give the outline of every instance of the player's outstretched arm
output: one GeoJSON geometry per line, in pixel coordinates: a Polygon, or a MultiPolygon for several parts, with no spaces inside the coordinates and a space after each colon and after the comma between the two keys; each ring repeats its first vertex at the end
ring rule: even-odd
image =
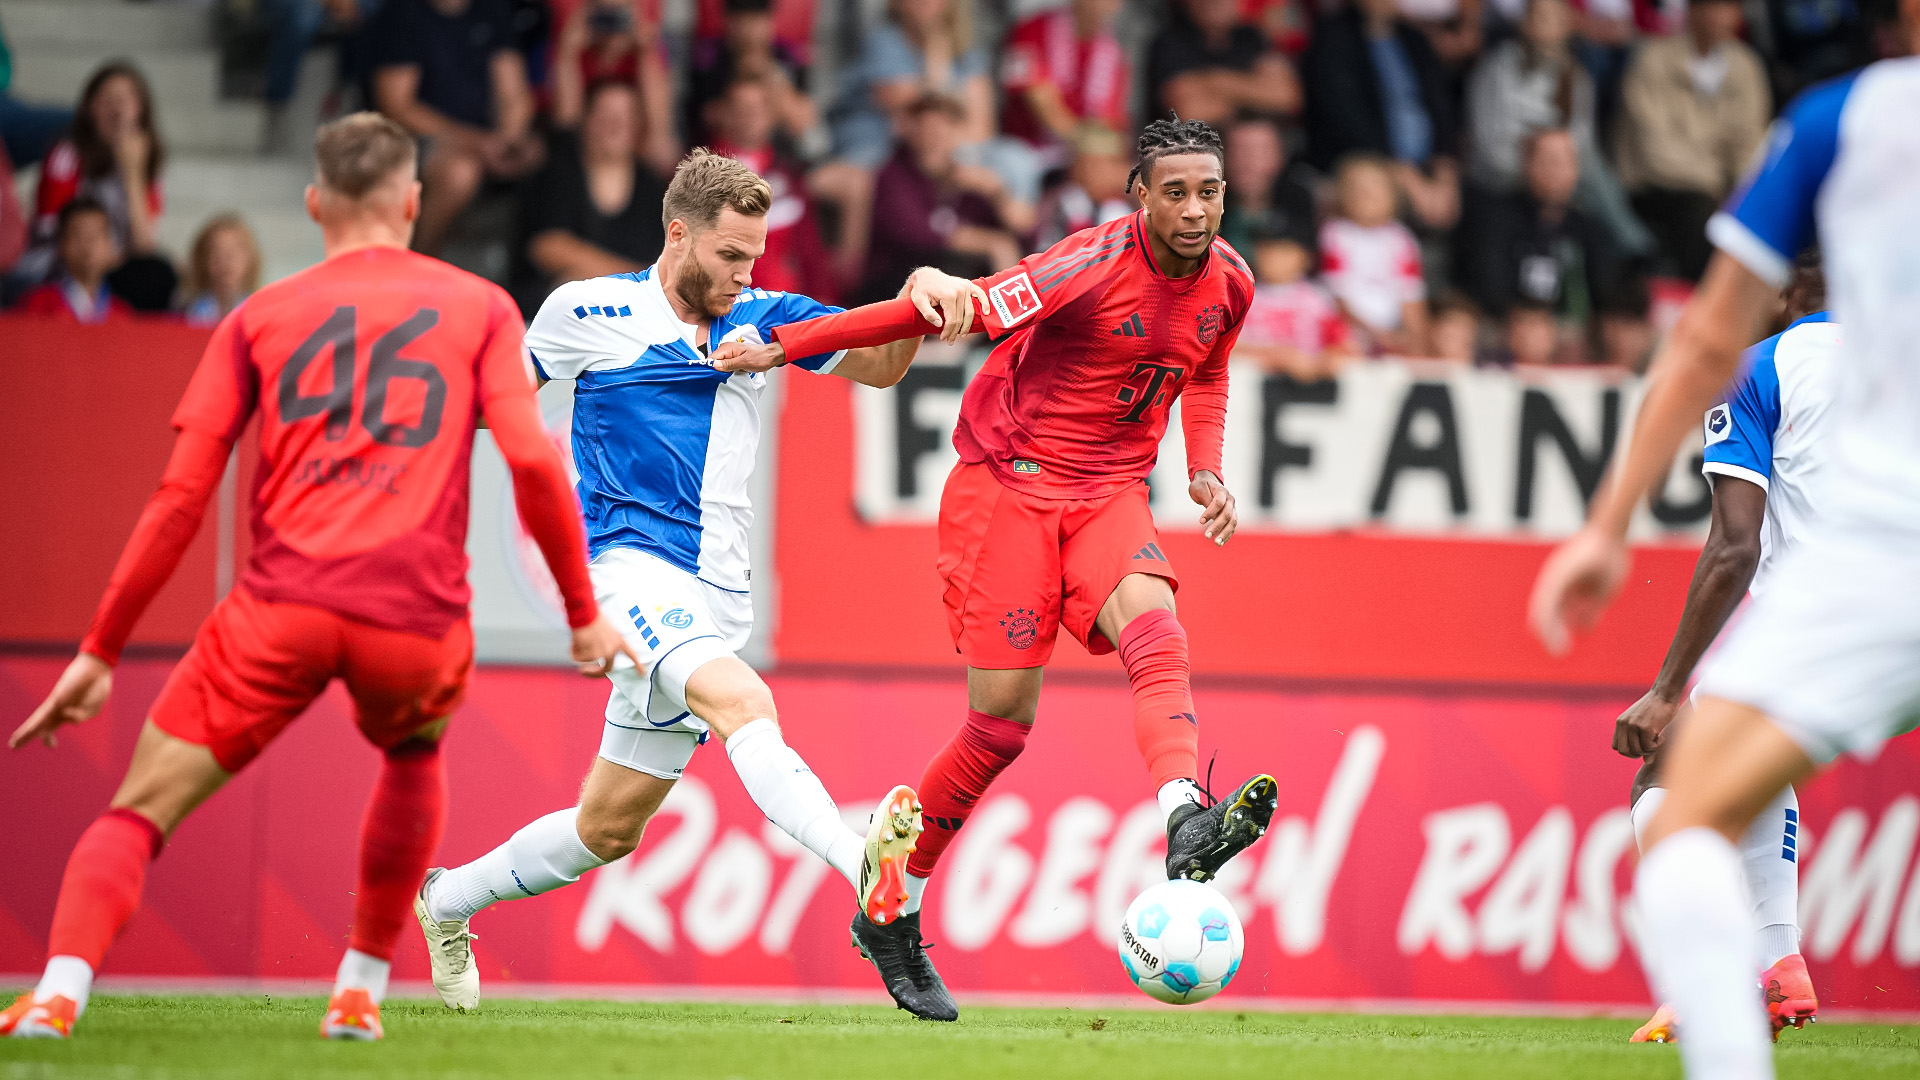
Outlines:
{"type": "MultiPolygon", "coordinates": [[[[971,331],[974,320],[974,302],[984,303],[985,294],[976,283],[929,268],[915,270],[903,286],[898,298],[911,301],[923,320],[939,326],[942,341],[953,342],[971,331]]],[[[833,373],[862,385],[883,388],[895,385],[904,377],[924,339],[920,336],[911,336],[883,345],[849,350],[833,368],[833,373]]]]}
{"type": "Polygon", "coordinates": [[[1666,476],[1682,438],[1736,373],[1742,350],[1755,339],[1774,302],[1775,289],[1724,252],[1715,254],[1706,275],[1654,365],[1625,453],[1616,457],[1591,508],[1588,525],[1553,551],[1538,576],[1528,610],[1533,629],[1552,654],[1563,654],[1570,648],[1572,631],[1590,628],[1618,591],[1629,565],[1625,536],[1636,506],[1666,476]]]}
{"type": "Polygon", "coordinates": [[[77,655],[48,697],[8,740],[14,749],[36,739],[54,746],[54,732],[62,725],[90,720],[104,704],[111,687],[111,672],[135,623],[172,573],[202,522],[207,504],[218,485],[228,459],[231,442],[188,427],[177,438],[160,487],[149,500],[115,568],[77,655]]]}
{"type": "Polygon", "coordinates": [[[1761,530],[1764,522],[1766,491],[1757,484],[1735,476],[1715,475],[1713,479],[1712,524],[1689,587],[1681,619],[1653,687],[1617,719],[1612,748],[1626,757],[1643,757],[1662,746],[1665,731],[1683,701],[1689,679],[1705,651],[1719,633],[1749,587],[1761,556],[1761,530]]]}
{"type": "MultiPolygon", "coordinates": [[[[773,341],[760,346],[739,342],[724,343],[712,353],[712,367],[722,372],[764,372],[797,357],[820,356],[846,351],[859,370],[858,350],[877,348],[904,340],[915,340],[937,333],[949,343],[972,331],[986,303],[986,293],[975,283],[928,268],[921,268],[910,275],[904,295],[892,300],[779,326],[772,330],[773,341]]],[[[835,372],[870,385],[893,385],[860,377],[837,367],[835,372]]]]}

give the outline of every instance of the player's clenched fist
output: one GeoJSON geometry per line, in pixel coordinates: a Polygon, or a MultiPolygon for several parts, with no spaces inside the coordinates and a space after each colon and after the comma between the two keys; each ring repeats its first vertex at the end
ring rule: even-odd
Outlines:
{"type": "Polygon", "coordinates": [[[606,675],[612,671],[619,655],[623,654],[639,668],[640,660],[624,637],[602,610],[592,622],[572,631],[571,655],[583,677],[598,677],[606,675]]]}
{"type": "Polygon", "coordinates": [[[1200,469],[1190,482],[1189,495],[1195,504],[1204,507],[1200,519],[1206,537],[1223,546],[1237,529],[1237,504],[1235,498],[1220,479],[1210,471],[1200,469]]]}
{"type": "Polygon", "coordinates": [[[744,341],[735,340],[722,343],[710,355],[711,365],[715,370],[728,373],[741,372],[765,372],[786,362],[784,347],[777,342],[766,344],[750,344],[744,341]]]}
{"type": "Polygon", "coordinates": [[[112,669],[104,660],[87,653],[80,653],[69,664],[46,699],[10,737],[8,747],[16,749],[37,738],[51,748],[56,742],[54,732],[62,725],[84,722],[94,717],[104,705],[112,687],[112,669]]]}

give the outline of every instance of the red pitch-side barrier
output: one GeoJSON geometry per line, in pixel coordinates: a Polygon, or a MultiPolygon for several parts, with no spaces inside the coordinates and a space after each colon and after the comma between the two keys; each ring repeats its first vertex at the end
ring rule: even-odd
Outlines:
{"type": "MultiPolygon", "coordinates": [[[[1281,821],[1222,881],[1247,921],[1247,963],[1221,1002],[1242,1007],[1310,1000],[1634,1005],[1647,997],[1620,914],[1633,856],[1624,803],[1631,764],[1604,749],[1621,697],[1318,693],[1204,682],[1197,693],[1206,754],[1217,750],[1223,784],[1264,768],[1281,778],[1281,821]]],[[[638,854],[554,895],[499,906],[476,922],[483,975],[495,995],[538,982],[874,993],[875,979],[846,943],[851,891],[757,814],[715,746],[704,748],[638,854]]],[[[942,968],[959,992],[1095,999],[1130,992],[1114,953],[1113,933],[1127,899],[1160,874],[1161,825],[1130,737],[1127,692],[1117,681],[1066,679],[1047,688],[1035,737],[949,851],[932,889],[927,929],[942,968]]],[[[104,968],[111,975],[327,978],[348,930],[358,813],[376,764],[333,693],[182,829],[153,869],[145,905],[104,968]]],[[[1815,984],[1830,1009],[1920,1010],[1920,887],[1914,859],[1920,807],[1910,790],[1920,744],[1901,739],[1875,765],[1845,764],[1801,797],[1816,842],[1803,845],[1804,917],[1815,984]]],[[[472,859],[536,815],[569,804],[598,742],[604,687],[555,670],[483,669],[448,738],[454,812],[441,860],[472,859]]],[[[72,841],[109,795],[167,665],[150,659],[124,665],[108,715],[67,735],[61,748],[0,755],[0,819],[8,820],[7,887],[0,891],[0,972],[36,970],[62,865],[72,841]]],[[[854,816],[892,782],[912,779],[954,726],[963,702],[958,679],[774,676],[790,739],[854,816]]],[[[0,716],[21,716],[58,673],[59,658],[0,659],[0,716]]],[[[424,979],[425,956],[409,936],[396,975],[424,979]]]]}

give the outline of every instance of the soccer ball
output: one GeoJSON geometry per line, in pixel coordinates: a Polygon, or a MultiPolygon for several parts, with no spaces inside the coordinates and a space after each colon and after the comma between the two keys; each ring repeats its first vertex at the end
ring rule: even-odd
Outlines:
{"type": "Polygon", "coordinates": [[[1241,964],[1244,946],[1244,931],[1232,905],[1221,893],[1207,885],[1184,878],[1158,883],[1139,895],[1127,909],[1118,940],[1118,953],[1129,978],[1145,994],[1168,1004],[1191,1004],[1210,999],[1230,982],[1241,964]]]}

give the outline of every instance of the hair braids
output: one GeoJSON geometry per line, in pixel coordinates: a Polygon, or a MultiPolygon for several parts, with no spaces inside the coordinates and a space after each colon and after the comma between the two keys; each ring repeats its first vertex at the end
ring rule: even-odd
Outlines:
{"type": "Polygon", "coordinates": [[[1163,157],[1184,154],[1212,154],[1224,165],[1224,147],[1221,135],[1213,127],[1200,120],[1182,120],[1170,112],[1169,119],[1153,121],[1146,126],[1136,142],[1137,163],[1129,174],[1127,186],[1130,191],[1136,181],[1149,174],[1153,164],[1163,157]]]}

